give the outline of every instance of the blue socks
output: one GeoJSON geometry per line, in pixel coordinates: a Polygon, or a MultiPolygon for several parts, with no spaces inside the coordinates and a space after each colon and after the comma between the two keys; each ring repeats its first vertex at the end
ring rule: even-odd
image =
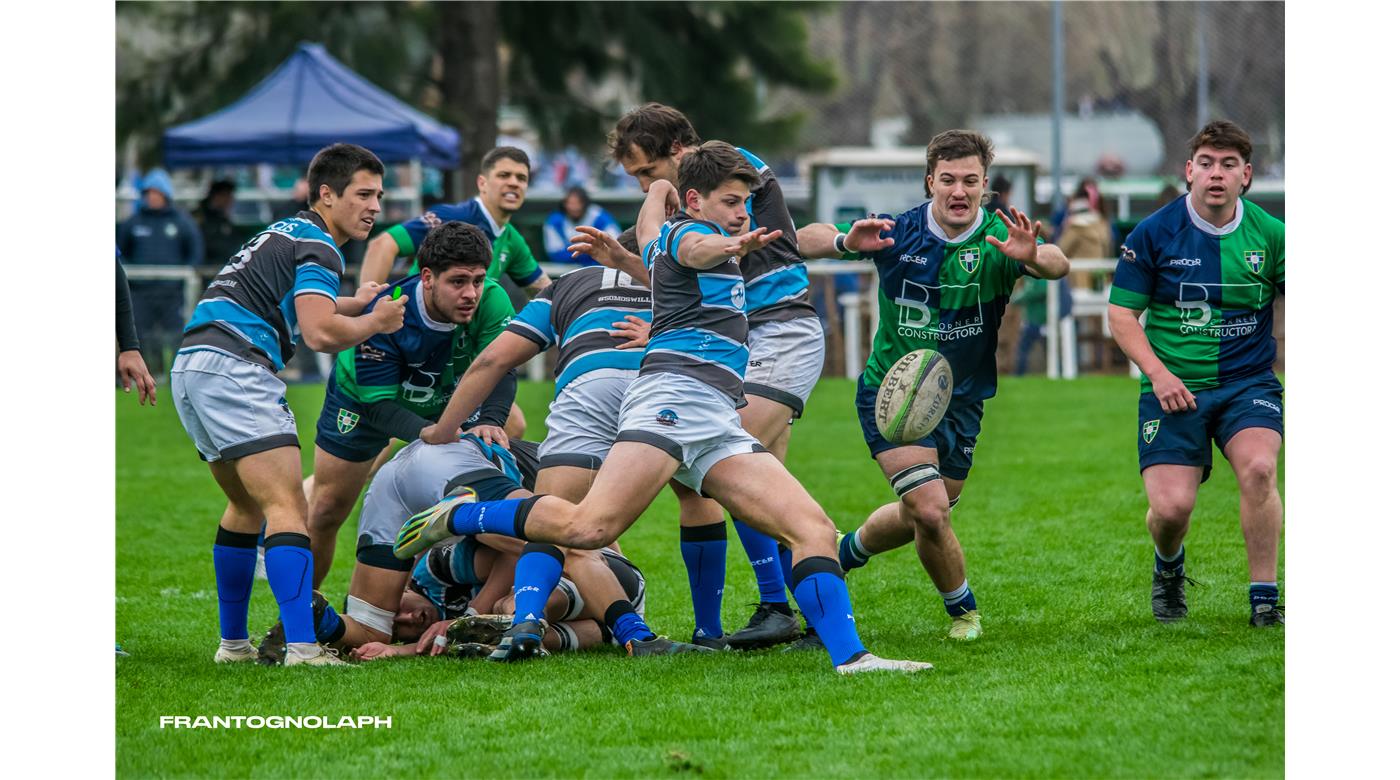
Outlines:
{"type": "Polygon", "coordinates": [[[779,558],[779,546],[776,540],[752,528],[735,517],[733,523],[753,569],[757,582],[761,602],[771,604],[781,603],[787,605],[787,593],[784,575],[779,558]]]}
{"type": "MultiPolygon", "coordinates": [[[[722,636],[721,608],[725,578],[727,542],[727,524],[722,521],[709,525],[680,528],[680,547],[689,578],[696,630],[694,635],[717,638],[722,636]]],[[[625,640],[619,639],[619,644],[625,644],[625,640]]]]}
{"type": "Polygon", "coordinates": [[[257,559],[258,534],[238,533],[219,527],[213,549],[214,566],[219,606],[220,635],[223,640],[248,639],[248,607],[257,559]]]}
{"type": "Polygon", "coordinates": [[[1164,557],[1160,551],[1154,549],[1154,572],[1175,576],[1184,576],[1186,556],[1184,543],[1176,554],[1170,558],[1164,557]]]}
{"type": "Polygon", "coordinates": [[[615,641],[620,645],[625,647],[628,642],[634,640],[646,641],[652,639],[656,636],[649,628],[645,622],[636,612],[632,604],[625,600],[618,600],[608,607],[605,613],[605,622],[610,630],[615,641]]]}
{"type": "Polygon", "coordinates": [[[516,565],[513,590],[515,599],[513,625],[532,620],[543,622],[547,600],[559,582],[562,572],[565,556],[559,548],[549,544],[532,542],[526,544],[523,552],[516,565]]]}
{"type": "Polygon", "coordinates": [[[855,659],[867,652],[857,633],[848,591],[839,564],[831,558],[815,556],[803,559],[794,566],[793,573],[795,583],[794,596],[809,625],[813,626],[830,656],[833,666],[839,666],[855,659]]]}
{"type": "Polygon", "coordinates": [[[533,496],[528,498],[478,502],[460,505],[454,509],[449,524],[453,533],[459,535],[470,535],[486,533],[493,533],[525,540],[524,531],[525,519],[530,509],[541,496],[533,496]]]}
{"type": "Polygon", "coordinates": [[[1251,582],[1249,586],[1249,593],[1251,613],[1261,605],[1267,605],[1271,607],[1278,607],[1279,593],[1276,582],[1251,582]]]}
{"type": "Polygon", "coordinates": [[[265,563],[269,584],[278,603],[287,643],[316,643],[312,611],[312,593],[313,559],[308,536],[300,533],[285,532],[269,535],[265,541],[265,563]]]}
{"type": "Polygon", "coordinates": [[[977,610],[975,598],[965,579],[959,588],[949,592],[939,592],[943,599],[946,610],[951,617],[955,617],[977,610]]]}
{"type": "Polygon", "coordinates": [[[315,630],[316,640],[324,645],[331,645],[337,642],[343,637],[346,630],[346,625],[344,621],[328,603],[321,617],[316,622],[315,630]]]}
{"type": "Polygon", "coordinates": [[[859,543],[859,529],[843,535],[838,545],[838,556],[842,569],[849,571],[864,566],[872,555],[859,543]]]}

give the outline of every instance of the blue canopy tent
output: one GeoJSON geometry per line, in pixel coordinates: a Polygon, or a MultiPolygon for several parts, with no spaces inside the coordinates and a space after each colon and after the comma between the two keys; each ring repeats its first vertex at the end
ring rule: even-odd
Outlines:
{"type": "Polygon", "coordinates": [[[208,116],[168,129],[164,135],[164,158],[167,168],[265,163],[304,166],[318,150],[334,142],[356,143],[371,150],[387,163],[415,160],[434,168],[456,168],[459,163],[459,132],[413,109],[330,56],[321,44],[301,43],[293,55],[237,102],[208,116]]]}

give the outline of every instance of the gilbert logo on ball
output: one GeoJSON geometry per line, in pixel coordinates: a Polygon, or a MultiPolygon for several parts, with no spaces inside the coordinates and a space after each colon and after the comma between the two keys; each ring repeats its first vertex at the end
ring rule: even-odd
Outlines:
{"type": "Polygon", "coordinates": [[[949,363],[941,354],[929,349],[921,349],[907,354],[896,362],[887,373],[877,393],[875,408],[875,420],[880,433],[888,441],[899,444],[910,443],[928,436],[942,419],[951,400],[954,378],[949,363]]]}

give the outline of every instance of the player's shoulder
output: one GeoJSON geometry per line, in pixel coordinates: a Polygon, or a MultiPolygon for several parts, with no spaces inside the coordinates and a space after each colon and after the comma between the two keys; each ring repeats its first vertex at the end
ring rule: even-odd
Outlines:
{"type": "Polygon", "coordinates": [[[284,236],[296,241],[317,241],[322,242],[334,248],[335,242],[325,229],[312,220],[299,215],[278,220],[270,224],[263,232],[284,236]]]}
{"type": "Polygon", "coordinates": [[[761,174],[767,170],[768,166],[763,160],[753,153],[745,148],[741,147],[735,147],[738,152],[761,174]]]}
{"type": "Polygon", "coordinates": [[[1129,233],[1125,240],[1125,246],[1143,249],[1164,244],[1173,237],[1192,227],[1185,194],[1184,195],[1163,206],[1138,223],[1129,233]]]}
{"type": "Polygon", "coordinates": [[[1254,202],[1241,198],[1239,202],[1244,210],[1244,221],[1253,229],[1258,230],[1270,237],[1283,234],[1285,230],[1285,223],[1254,202]]]}

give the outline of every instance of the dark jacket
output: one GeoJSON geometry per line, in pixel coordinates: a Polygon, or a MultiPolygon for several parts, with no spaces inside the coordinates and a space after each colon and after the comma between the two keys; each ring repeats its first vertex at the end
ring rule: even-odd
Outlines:
{"type": "Polygon", "coordinates": [[[134,215],[119,225],[117,231],[117,247],[126,262],[132,264],[176,265],[198,265],[205,262],[204,243],[198,227],[190,216],[181,210],[170,205],[158,210],[151,210],[143,204],[134,215]]]}

